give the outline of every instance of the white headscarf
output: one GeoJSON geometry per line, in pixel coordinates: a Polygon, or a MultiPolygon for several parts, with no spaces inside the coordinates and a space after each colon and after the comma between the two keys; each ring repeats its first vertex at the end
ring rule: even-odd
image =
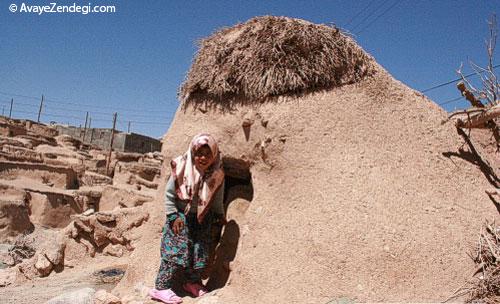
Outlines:
{"type": "Polygon", "coordinates": [[[185,213],[188,213],[191,207],[192,201],[196,193],[198,197],[197,212],[197,218],[200,224],[209,210],[215,194],[222,184],[224,180],[224,173],[220,156],[216,140],[210,134],[202,133],[194,137],[191,142],[187,152],[171,161],[172,175],[175,182],[176,193],[179,199],[188,201],[186,206],[185,213]],[[202,174],[196,167],[194,163],[194,155],[196,151],[204,145],[208,145],[212,153],[212,161],[208,168],[202,174]]]}

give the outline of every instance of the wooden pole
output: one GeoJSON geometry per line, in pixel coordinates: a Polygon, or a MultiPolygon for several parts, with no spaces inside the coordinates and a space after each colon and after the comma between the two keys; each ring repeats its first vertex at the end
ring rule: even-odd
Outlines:
{"type": "Polygon", "coordinates": [[[490,108],[485,111],[483,111],[478,114],[470,115],[467,119],[463,118],[456,121],[455,125],[460,128],[487,128],[486,123],[491,120],[496,119],[494,118],[500,117],[500,103],[490,108]]]}
{"type": "Polygon", "coordinates": [[[92,129],[91,128],[91,117],[89,117],[89,129],[91,130],[90,139],[90,143],[92,143],[94,130],[92,129]]]}
{"type": "Polygon", "coordinates": [[[106,175],[110,176],[109,175],[109,168],[111,160],[112,148],[114,137],[115,126],[116,126],[117,113],[115,112],[113,116],[113,128],[112,128],[110,141],[109,150],[108,159],[106,167],[106,175]]]}
{"type": "Polygon", "coordinates": [[[11,101],[9,114],[9,118],[11,118],[13,105],[13,99],[12,97],[11,101]]]}
{"type": "Polygon", "coordinates": [[[484,106],[481,101],[476,98],[473,93],[469,91],[466,87],[464,82],[462,81],[460,81],[457,85],[457,87],[463,96],[470,102],[472,106],[480,108],[484,108],[484,106]]]}
{"type": "Polygon", "coordinates": [[[85,124],[84,128],[84,132],[82,141],[84,144],[85,140],[87,127],[88,117],[89,114],[90,113],[86,112],[85,124]]]}
{"type": "Polygon", "coordinates": [[[38,114],[37,122],[39,123],[40,121],[40,117],[43,105],[44,99],[44,95],[42,95],[40,106],[38,114]]]}
{"type": "Polygon", "coordinates": [[[127,133],[130,133],[130,129],[131,123],[129,120],[128,124],[128,128],[127,133]]]}

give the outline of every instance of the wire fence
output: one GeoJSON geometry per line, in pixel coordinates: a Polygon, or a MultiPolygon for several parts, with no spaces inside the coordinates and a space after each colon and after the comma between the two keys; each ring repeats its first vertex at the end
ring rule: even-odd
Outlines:
{"type": "Polygon", "coordinates": [[[29,119],[40,122],[51,124],[61,124],[99,128],[110,128],[113,122],[113,115],[117,112],[117,117],[116,124],[118,129],[125,131],[129,133],[141,126],[159,126],[166,129],[169,126],[174,114],[166,111],[156,110],[151,110],[139,108],[116,107],[104,105],[94,105],[90,104],[56,100],[40,95],[40,97],[4,92],[0,92],[0,105],[1,115],[11,118],[24,119],[29,119]]]}
{"type": "MultiPolygon", "coordinates": [[[[114,113],[118,113],[116,123],[118,129],[126,130],[130,133],[133,127],[144,125],[154,125],[164,127],[169,126],[174,114],[155,110],[142,109],[123,107],[116,107],[104,105],[99,105],[95,111],[96,105],[71,101],[56,100],[51,98],[45,98],[44,94],[39,97],[0,91],[0,106],[2,116],[7,116],[11,118],[31,118],[39,122],[44,121],[50,123],[55,123],[80,126],[84,123],[87,128],[99,126],[109,128],[113,120],[114,113]],[[104,111],[107,109],[111,111],[104,111]]],[[[461,80],[461,77],[420,90],[424,93],[447,86],[461,80]]],[[[441,106],[456,102],[464,98],[462,96],[436,103],[441,106]]],[[[477,71],[463,76],[467,78],[478,75],[477,71]]],[[[496,64],[493,69],[500,67],[500,64],[496,64]]]]}

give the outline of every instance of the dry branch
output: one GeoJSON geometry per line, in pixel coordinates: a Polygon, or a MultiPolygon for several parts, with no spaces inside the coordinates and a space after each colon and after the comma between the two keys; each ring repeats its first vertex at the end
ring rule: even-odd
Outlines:
{"type": "Polygon", "coordinates": [[[461,78],[463,80],[457,84],[457,87],[465,98],[475,107],[494,106],[498,104],[498,99],[500,92],[500,88],[497,76],[495,75],[493,60],[498,32],[496,20],[496,16],[493,14],[488,22],[489,30],[489,38],[486,42],[486,48],[488,56],[488,63],[486,67],[481,67],[470,60],[470,66],[481,80],[482,88],[480,89],[473,86],[462,73],[462,64],[457,71],[461,78]]]}
{"type": "Polygon", "coordinates": [[[483,303],[497,303],[500,299],[500,226],[498,226],[494,223],[486,223],[481,230],[479,240],[474,253],[470,255],[473,259],[480,267],[479,269],[482,273],[471,285],[468,289],[469,293],[467,301],[476,303],[480,301],[483,303]]]}
{"type": "Polygon", "coordinates": [[[494,119],[500,117],[500,105],[496,105],[492,107],[481,112],[477,114],[471,115],[466,119],[460,119],[462,118],[457,119],[455,125],[459,128],[469,128],[467,129],[476,128],[492,128],[488,124],[491,120],[494,124],[494,119]]]}
{"type": "Polygon", "coordinates": [[[486,192],[486,193],[491,196],[496,195],[500,195],[500,189],[489,189],[484,191],[486,192]]]}
{"type": "Polygon", "coordinates": [[[481,101],[477,99],[471,91],[467,89],[465,83],[462,81],[460,81],[457,85],[457,87],[463,96],[471,103],[473,107],[484,108],[484,106],[481,102],[481,101]]]}

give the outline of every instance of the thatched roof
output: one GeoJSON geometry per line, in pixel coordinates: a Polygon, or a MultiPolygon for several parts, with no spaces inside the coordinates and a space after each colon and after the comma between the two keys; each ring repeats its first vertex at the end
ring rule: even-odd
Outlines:
{"type": "Polygon", "coordinates": [[[337,27],[314,24],[303,20],[284,17],[265,16],[251,19],[244,23],[220,30],[200,41],[200,48],[192,66],[180,90],[180,99],[188,102],[198,99],[224,100],[236,96],[241,96],[247,99],[261,99],[272,96],[301,93],[308,91],[329,88],[355,82],[373,72],[373,60],[352,39],[341,32],[337,27]]]}

